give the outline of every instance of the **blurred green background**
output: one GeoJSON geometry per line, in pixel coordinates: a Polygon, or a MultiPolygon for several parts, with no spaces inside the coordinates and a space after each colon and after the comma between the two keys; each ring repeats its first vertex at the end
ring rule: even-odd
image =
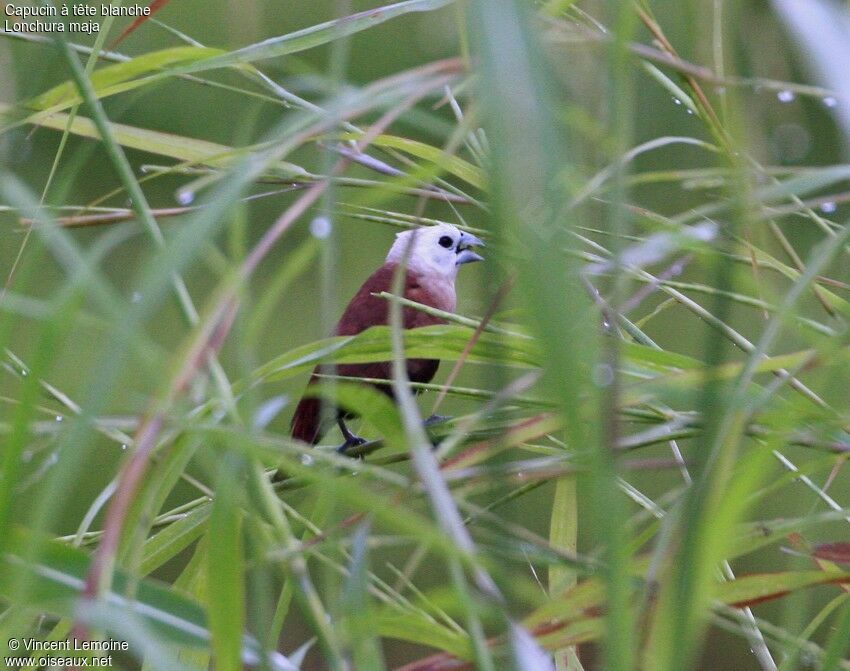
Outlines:
{"type": "MultiPolygon", "coordinates": [[[[282,352],[327,334],[333,319],[369,273],[381,263],[395,231],[345,216],[334,206],[332,241],[320,243],[278,301],[255,349],[249,353],[227,344],[221,358],[233,378],[282,352]]],[[[172,80],[104,100],[110,120],[233,146],[247,145],[291,111],[200,84],[172,80]]],[[[752,81],[728,91],[741,115],[737,121],[753,155],[764,165],[791,169],[840,163],[843,144],[830,117],[830,102],[752,81]]],[[[169,3],[155,18],[205,44],[229,50],[326,21],[338,14],[380,6],[379,2],[297,2],[182,0],[169,3]]],[[[601,47],[587,42],[560,44],[555,38],[547,43],[547,56],[556,77],[564,127],[570,134],[567,180],[581,182],[610,163],[605,127],[600,122],[606,107],[601,47]]],[[[352,36],[340,86],[359,86],[404,69],[461,53],[457,10],[452,8],[401,17],[352,36]]],[[[799,82],[809,80],[788,37],[764,1],[723,2],[726,70],[737,77],[799,82]]],[[[26,314],[59,291],[67,279],[59,261],[32,235],[20,260],[9,294],[20,298],[16,316],[5,322],[7,347],[26,361],[40,325],[26,314]]],[[[123,207],[128,199],[103,149],[92,141],[70,137],[46,204],[84,204],[118,189],[106,204],[123,207]]],[[[33,43],[0,35],[0,102],[18,104],[70,78],[66,62],[51,44],[33,43]]],[[[641,67],[635,67],[634,145],[662,136],[687,136],[710,140],[701,122],[641,67]]],[[[101,356],[109,325],[87,321],[84,310],[65,326],[49,380],[72,398],[84,397],[90,371],[101,356]]],[[[712,2],[655,0],[651,7],[683,59],[695,63],[713,62],[712,2]]],[[[38,194],[45,184],[61,133],[25,126],[0,135],[0,162],[38,194]]],[[[308,100],[321,101],[333,90],[329,45],[258,64],[269,77],[308,100]]],[[[110,227],[122,240],[101,264],[118,291],[131,302],[137,289],[129,278],[157,251],[136,222],[110,227]]],[[[703,323],[682,307],[673,306],[649,320],[643,328],[663,349],[699,357],[705,350],[707,332],[703,323]]],[[[55,522],[55,533],[72,533],[96,494],[106,485],[123,454],[104,439],[98,462],[87,469],[55,522]]],[[[720,192],[709,181],[648,183],[635,186],[631,202],[666,215],[678,214],[720,192]]],[[[462,269],[458,283],[458,313],[480,317],[509,270],[495,262],[462,269]]],[[[290,193],[251,200],[225,229],[245,228],[245,240],[224,230],[221,248],[253,244],[295,197],[290,193]]],[[[140,414],[161,381],[160,369],[124,371],[108,402],[108,411],[124,418],[140,414]]],[[[393,127],[396,132],[440,147],[455,123],[448,105],[423,104],[393,127]]],[[[310,240],[309,222],[321,212],[316,207],[287,233],[251,281],[254,300],[260,300],[280,264],[286,264],[310,240]]],[[[638,156],[632,173],[705,167],[713,163],[701,148],[675,144],[638,156]]],[[[755,669],[745,639],[713,630],[701,669],[755,669]]],[[[170,298],[146,325],[147,334],[166,353],[179,346],[187,330],[175,302],[170,298]]],[[[550,485],[506,507],[504,515],[545,536],[548,525],[550,485]]],[[[798,515],[816,505],[816,495],[798,485],[764,500],[755,517],[798,515]]],[[[0,269],[4,282],[26,234],[16,215],[0,212],[0,269]]],[[[831,591],[819,588],[758,609],[765,618],[781,620],[818,607],[831,591]]],[[[118,47],[130,56],[177,44],[176,38],[151,20],[118,47]]],[[[142,183],[152,207],[176,207],[178,190],[193,178],[169,175],[142,183]]],[[[26,471],[16,504],[25,508],[49,462],[50,438],[44,438],[26,471]]],[[[193,296],[204,297],[218,281],[216,259],[211,253],[184,273],[193,296]]],[[[746,558],[735,568],[768,570],[807,565],[770,547],[746,558]]],[[[635,474],[630,481],[652,498],[675,486],[679,475],[674,470],[635,474]]],[[[728,323],[754,340],[765,324],[759,311],[737,306],[728,323]]],[[[826,396],[846,397],[847,377],[814,373],[806,382],[826,396]]],[[[484,387],[499,379],[500,371],[486,367],[466,367],[457,384],[484,387]]],[[[802,257],[817,239],[812,226],[786,227],[784,231],[802,257]]],[[[263,387],[263,400],[281,395],[298,398],[305,378],[263,387]]],[[[325,157],[311,146],[288,157],[311,171],[321,172],[325,157]]],[[[591,202],[582,211],[579,226],[600,227],[605,203],[591,202]]],[[[422,215],[457,222],[458,211],[431,199],[422,215]]],[[[74,229],[74,240],[87,249],[106,233],[104,228],[74,229]]],[[[488,221],[475,207],[458,207],[467,225],[487,229],[488,221]]],[[[419,206],[415,198],[397,197],[377,206],[410,213],[419,206]]],[[[144,164],[163,164],[162,157],[127,151],[138,177],[144,164]]],[[[339,188],[332,193],[337,203],[364,202],[362,190],[339,188]]],[[[642,302],[633,320],[651,314],[665,299],[655,293],[642,302]]],[[[19,383],[12,375],[0,375],[0,395],[15,398],[19,383]]],[[[808,344],[793,332],[777,344],[777,351],[792,351],[808,344]]],[[[476,404],[451,399],[444,408],[450,415],[470,411],[476,404]]],[[[680,280],[704,280],[707,269],[694,261],[680,280]]],[[[402,660],[417,656],[404,644],[392,644],[389,659],[402,660]]],[[[822,318],[818,302],[810,294],[801,305],[802,314],[822,318]]],[[[605,2],[580,2],[588,15],[605,16],[605,2]]],[[[596,530],[580,526],[580,547],[593,547],[596,530]]],[[[800,465],[812,457],[809,451],[789,447],[786,453],[800,465]]],[[[839,265],[829,270],[834,280],[850,281],[850,268],[839,265]]],[[[240,80],[233,73],[213,72],[210,78],[233,85],[240,80]]],[[[846,494],[850,478],[842,472],[831,490],[846,494]]],[[[182,224],[179,217],[161,221],[166,237],[182,224]]],[[[781,248],[766,237],[755,242],[781,257],[781,248]]],[[[847,213],[844,205],[822,210],[838,221],[847,213]]],[[[165,566],[157,575],[171,579],[180,561],[165,566]]],[[[772,282],[763,282],[764,299],[777,300],[772,282]]],[[[272,425],[285,432],[290,407],[272,425]]],[[[745,287],[753,284],[744,264],[738,272],[745,287]]],[[[640,27],[635,40],[651,45],[651,36],[640,27]]],[[[837,522],[824,528],[825,536],[845,531],[837,522]]],[[[642,456],[663,456],[667,447],[657,446],[642,456]]],[[[370,177],[368,170],[354,167],[348,174],[370,177]]],[[[254,194],[273,190],[274,186],[255,185],[254,194]]],[[[75,43],[92,44],[91,37],[73,36],[75,43]]],[[[433,583],[441,581],[441,569],[434,568],[433,583]]],[[[450,367],[444,365],[437,380],[444,379],[450,367]]],[[[173,495],[173,504],[189,489],[173,495]]],[[[784,471],[774,463],[776,477],[784,471]]]]}

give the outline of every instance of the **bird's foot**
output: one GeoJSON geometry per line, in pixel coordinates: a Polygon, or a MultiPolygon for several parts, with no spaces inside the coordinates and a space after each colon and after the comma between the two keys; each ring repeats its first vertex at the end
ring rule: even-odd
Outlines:
{"type": "Polygon", "coordinates": [[[424,421],[424,426],[428,427],[448,421],[452,419],[452,416],[448,416],[433,414],[424,421]]]}
{"type": "MultiPolygon", "coordinates": [[[[338,425],[342,433],[345,440],[343,444],[338,447],[336,451],[341,454],[348,455],[348,451],[353,448],[358,447],[366,443],[366,440],[358,436],[349,430],[342,417],[338,417],[338,425]]],[[[361,458],[362,458],[362,455],[357,455],[361,458]]]]}
{"type": "MultiPolygon", "coordinates": [[[[453,417],[435,414],[433,414],[425,420],[422,425],[426,428],[441,424],[452,419],[453,417]]],[[[437,449],[445,436],[439,436],[429,435],[428,437],[432,445],[432,449],[437,449]]]]}
{"type": "MultiPolygon", "coordinates": [[[[353,434],[349,434],[346,439],[340,446],[336,448],[336,452],[343,455],[348,456],[351,450],[367,443],[367,440],[353,434]]],[[[358,454],[354,457],[361,459],[363,458],[363,454],[358,454]]]]}

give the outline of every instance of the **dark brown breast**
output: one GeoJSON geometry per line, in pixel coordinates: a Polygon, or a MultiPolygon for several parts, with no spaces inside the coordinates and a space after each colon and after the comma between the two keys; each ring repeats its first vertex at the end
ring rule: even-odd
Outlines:
{"type": "MultiPolygon", "coordinates": [[[[389,321],[389,300],[371,295],[383,292],[391,292],[396,264],[385,264],[372,274],[364,283],[349,303],[335,329],[335,335],[354,335],[374,325],[387,325],[389,321]]],[[[427,280],[407,270],[404,285],[403,296],[407,299],[446,311],[454,310],[453,296],[447,296],[445,290],[429,289],[427,280]]],[[[412,308],[403,307],[403,327],[407,329],[436,324],[446,323],[442,320],[412,308]]]]}
{"type": "MultiPolygon", "coordinates": [[[[391,292],[396,264],[385,264],[368,278],[346,308],[335,330],[335,335],[355,335],[372,326],[388,324],[390,303],[387,299],[373,296],[381,292],[391,292]]],[[[429,290],[426,279],[407,271],[405,279],[403,296],[410,300],[443,310],[454,310],[454,304],[449,305],[443,291],[429,290]]],[[[338,374],[346,376],[391,379],[391,365],[389,361],[365,364],[347,364],[338,366],[338,374]]],[[[407,363],[407,372],[410,381],[426,383],[433,379],[440,361],[431,359],[410,359],[407,363]]],[[[410,307],[403,307],[402,316],[403,328],[408,329],[445,323],[442,319],[429,315],[410,307]]],[[[384,385],[381,390],[391,395],[389,387],[384,385]]]]}
{"type": "MultiPolygon", "coordinates": [[[[384,264],[367,279],[347,306],[334,331],[334,335],[355,335],[373,326],[389,324],[389,300],[372,295],[384,292],[391,292],[396,264],[384,264]]],[[[405,278],[403,296],[407,299],[446,311],[454,311],[454,291],[451,285],[434,286],[429,288],[427,279],[408,271],[405,278]]],[[[292,421],[292,436],[306,442],[318,443],[324,431],[319,425],[320,407],[317,399],[304,398],[300,401],[292,421]]],[[[391,363],[387,361],[361,364],[340,364],[335,372],[342,376],[391,380],[391,363]]],[[[412,382],[428,383],[432,380],[439,366],[439,359],[408,359],[407,364],[407,375],[412,382]]],[[[403,307],[402,316],[403,328],[408,329],[446,323],[443,319],[426,314],[413,308],[403,307]]],[[[389,396],[393,395],[390,383],[374,386],[389,396]]],[[[317,367],[308,384],[317,383],[317,367]]]]}

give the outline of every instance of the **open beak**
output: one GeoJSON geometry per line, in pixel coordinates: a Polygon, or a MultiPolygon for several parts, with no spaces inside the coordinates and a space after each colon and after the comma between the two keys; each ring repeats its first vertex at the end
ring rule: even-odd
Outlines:
{"type": "Polygon", "coordinates": [[[472,251],[470,247],[481,247],[486,246],[484,242],[475,236],[462,231],[460,240],[457,247],[457,256],[456,265],[484,260],[482,256],[472,251]]]}

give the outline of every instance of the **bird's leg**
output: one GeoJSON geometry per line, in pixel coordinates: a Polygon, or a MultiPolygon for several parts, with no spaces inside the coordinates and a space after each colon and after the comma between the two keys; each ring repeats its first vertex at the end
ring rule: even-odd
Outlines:
{"type": "Polygon", "coordinates": [[[337,452],[344,454],[349,448],[358,446],[364,444],[366,440],[352,433],[346,425],[342,417],[338,417],[337,422],[342,434],[345,439],[345,442],[337,448],[337,452]]]}
{"type": "Polygon", "coordinates": [[[451,416],[447,416],[435,414],[434,413],[424,421],[424,426],[427,427],[442,423],[451,419],[451,416]]]}

